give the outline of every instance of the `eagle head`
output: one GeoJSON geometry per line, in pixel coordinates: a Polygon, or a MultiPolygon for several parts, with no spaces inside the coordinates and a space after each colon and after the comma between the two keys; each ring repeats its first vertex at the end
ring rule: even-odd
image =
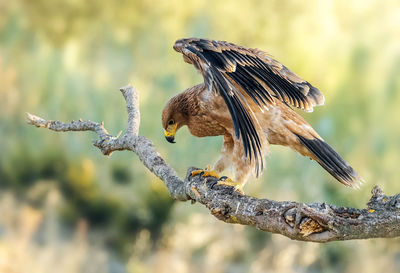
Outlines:
{"type": "Polygon", "coordinates": [[[162,112],[162,125],[164,129],[164,134],[167,141],[171,143],[175,143],[174,138],[175,140],[175,135],[179,128],[187,124],[188,117],[187,108],[187,98],[185,98],[184,93],[182,93],[175,96],[168,101],[164,108],[162,112]]]}

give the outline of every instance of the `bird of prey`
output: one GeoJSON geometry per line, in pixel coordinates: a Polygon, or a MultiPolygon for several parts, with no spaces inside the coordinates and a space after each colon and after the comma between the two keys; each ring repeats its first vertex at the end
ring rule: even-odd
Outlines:
{"type": "Polygon", "coordinates": [[[187,126],[191,134],[198,137],[223,135],[223,144],[220,156],[212,168],[195,171],[191,175],[215,176],[221,179],[219,183],[232,186],[240,192],[251,174],[258,176],[262,172],[264,156],[268,153],[270,144],[287,146],[301,154],[316,161],[335,178],[344,185],[357,188],[362,179],[354,170],[332,147],[328,145],[308,123],[291,108],[295,107],[311,113],[314,106],[324,104],[324,97],[319,90],[261,50],[248,48],[224,41],[193,38],[176,40],[173,49],[182,54],[184,61],[195,66],[204,78],[204,82],[189,88],[170,99],[164,108],[162,114],[162,123],[166,139],[174,144],[175,133],[183,126],[187,126]],[[231,167],[235,176],[233,180],[218,174],[231,167]]]}

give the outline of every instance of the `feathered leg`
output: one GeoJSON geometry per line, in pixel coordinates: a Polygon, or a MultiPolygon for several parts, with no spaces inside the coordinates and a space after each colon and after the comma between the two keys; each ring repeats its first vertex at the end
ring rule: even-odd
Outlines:
{"type": "Polygon", "coordinates": [[[224,139],[222,149],[221,148],[221,153],[213,168],[209,166],[207,166],[205,170],[196,170],[191,173],[192,176],[198,175],[200,174],[205,177],[210,176],[220,178],[219,172],[220,173],[232,165],[232,154],[234,146],[234,144],[233,139],[231,135],[224,135],[224,139]]]}
{"type": "MultiPolygon", "coordinates": [[[[245,152],[243,146],[242,141],[235,138],[234,141],[233,153],[232,162],[233,169],[235,176],[235,180],[227,179],[218,183],[224,185],[233,186],[236,191],[243,192],[242,190],[244,186],[248,180],[255,172],[255,164],[254,160],[250,162],[250,159],[245,156],[245,152]]],[[[264,156],[268,150],[269,143],[267,141],[263,141],[263,145],[262,156],[264,156]]]]}
{"type": "Polygon", "coordinates": [[[233,139],[231,135],[224,135],[224,139],[223,144],[221,151],[221,153],[213,168],[215,171],[219,173],[223,171],[228,167],[232,166],[232,155],[234,148],[234,143],[233,139]]]}

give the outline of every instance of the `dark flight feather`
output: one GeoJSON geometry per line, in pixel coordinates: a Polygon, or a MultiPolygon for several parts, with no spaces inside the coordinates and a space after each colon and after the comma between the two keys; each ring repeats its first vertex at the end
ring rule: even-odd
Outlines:
{"type": "Polygon", "coordinates": [[[316,157],[316,161],[335,178],[344,185],[357,188],[359,186],[354,182],[362,182],[362,179],[357,173],[336,151],[328,144],[324,141],[316,138],[312,139],[308,139],[296,134],[302,144],[316,157]]]}

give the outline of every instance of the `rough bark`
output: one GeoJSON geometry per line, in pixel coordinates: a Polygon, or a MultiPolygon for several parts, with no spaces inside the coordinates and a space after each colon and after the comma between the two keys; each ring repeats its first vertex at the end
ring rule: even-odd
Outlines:
{"type": "Polygon", "coordinates": [[[143,136],[138,135],[140,120],[138,93],[134,87],[128,86],[120,89],[126,101],[128,116],[127,129],[123,135],[115,137],[110,135],[104,127],[103,123],[79,120],[68,123],[57,121],[48,121],[34,115],[27,113],[27,123],[39,127],[47,128],[56,132],[77,131],[92,131],[98,134],[99,139],[93,141],[93,145],[100,149],[104,155],[111,155],[113,151],[129,150],[135,152],[146,167],[164,182],[172,198],[182,201],[198,202],[206,206],[215,217],[227,223],[235,223],[252,226],[264,231],[281,234],[295,240],[319,242],[324,242],[342,240],[393,237],[400,236],[400,194],[392,196],[386,196],[378,186],[373,187],[372,196],[365,209],[348,208],[322,203],[313,203],[307,204],[288,201],[281,202],[265,199],[259,199],[241,194],[231,187],[217,184],[217,179],[213,177],[191,176],[191,172],[197,168],[190,167],[186,177],[183,182],[155,149],[151,141],[143,136]]]}

